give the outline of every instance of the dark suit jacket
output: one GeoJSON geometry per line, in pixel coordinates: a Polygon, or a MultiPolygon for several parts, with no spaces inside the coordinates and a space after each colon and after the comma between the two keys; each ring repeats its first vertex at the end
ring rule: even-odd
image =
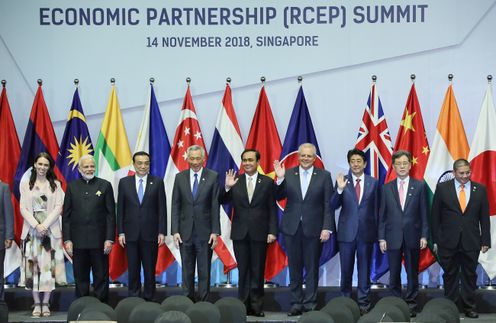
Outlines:
{"type": "Polygon", "coordinates": [[[127,241],[136,241],[140,239],[151,242],[156,241],[159,233],[166,235],[167,231],[166,220],[166,198],[163,180],[158,177],[148,175],[144,194],[142,204],[139,203],[136,187],[136,181],[135,176],[130,176],[122,178],[119,183],[118,192],[117,217],[118,234],[124,233],[127,241]]]}
{"type": "Polygon", "coordinates": [[[335,232],[334,208],[332,209],[330,203],[333,190],[331,176],[328,171],[314,167],[306,194],[304,200],[302,197],[299,170],[299,166],[286,170],[285,179],[276,189],[276,196],[278,200],[287,198],[281,228],[283,233],[287,235],[295,235],[301,219],[303,232],[305,236],[315,238],[320,237],[321,231],[325,229],[330,231],[335,232]]]}
{"type": "Polygon", "coordinates": [[[481,246],[491,247],[489,210],[488,199],[486,189],[483,185],[475,182],[471,182],[470,198],[464,213],[462,213],[459,203],[455,186],[454,179],[438,184],[434,196],[432,211],[432,228],[433,242],[444,248],[455,249],[461,239],[463,249],[467,251],[473,251],[480,250],[481,246]]]}
{"type": "Polygon", "coordinates": [[[106,240],[114,241],[115,237],[115,206],[114,193],[110,182],[96,177],[89,181],[82,179],[78,179],[71,182],[67,187],[64,202],[62,219],[63,235],[64,241],[72,241],[74,249],[101,249],[106,240]]]}
{"type": "Polygon", "coordinates": [[[428,233],[426,189],[424,182],[416,180],[410,177],[406,197],[404,210],[401,209],[396,179],[384,185],[381,195],[381,201],[379,213],[379,223],[378,240],[386,240],[388,249],[395,250],[401,247],[403,240],[405,241],[405,247],[409,249],[419,249],[420,238],[428,238],[428,233]]]}
{"type": "MultiPolygon", "coordinates": [[[[11,200],[11,196],[9,188],[7,184],[0,182],[0,218],[0,250],[6,249],[5,248],[4,240],[14,240],[14,230],[13,209],[11,200]]],[[[0,264],[2,266],[4,264],[0,264]]]]}
{"type": "Polygon", "coordinates": [[[193,200],[191,189],[190,176],[190,169],[181,172],[176,175],[174,184],[172,197],[171,234],[180,233],[182,240],[189,240],[192,234],[193,226],[197,235],[200,240],[209,240],[210,234],[220,234],[219,204],[218,197],[219,192],[218,179],[218,174],[214,171],[203,168],[196,199],[193,200]]]}
{"type": "Polygon", "coordinates": [[[332,198],[332,204],[335,209],[341,207],[338,225],[337,240],[340,242],[351,242],[356,240],[366,242],[373,242],[377,241],[377,226],[379,206],[379,196],[378,181],[374,178],[368,175],[364,175],[364,180],[361,184],[363,192],[361,203],[359,205],[352,176],[351,174],[344,177],[349,181],[341,195],[337,191],[337,186],[332,198]]]}
{"type": "Polygon", "coordinates": [[[257,180],[251,203],[249,202],[246,184],[246,175],[243,174],[238,176],[238,182],[227,192],[223,188],[221,196],[221,200],[222,204],[231,203],[234,209],[231,227],[231,240],[243,240],[248,235],[251,240],[258,241],[266,241],[268,233],[277,235],[277,214],[273,180],[269,177],[258,173],[257,180]]]}

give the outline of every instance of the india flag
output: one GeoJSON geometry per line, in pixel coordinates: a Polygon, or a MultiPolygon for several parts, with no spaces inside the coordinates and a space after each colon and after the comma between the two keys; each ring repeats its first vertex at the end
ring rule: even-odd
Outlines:
{"type": "MultiPolygon", "coordinates": [[[[110,182],[113,188],[115,200],[117,200],[117,191],[119,180],[123,177],[127,176],[132,162],[132,157],[118,101],[114,84],[113,83],[104,118],[95,149],[95,156],[97,171],[97,176],[110,182]]],[[[127,261],[125,251],[118,243],[114,243],[109,259],[110,268],[109,272],[111,279],[115,279],[124,273],[127,269],[127,261]]]]}
{"type": "Polygon", "coordinates": [[[452,169],[454,161],[460,158],[467,159],[469,152],[469,147],[452,86],[452,84],[450,84],[446,93],[439,117],[429,158],[425,171],[424,178],[428,186],[427,193],[428,193],[429,205],[432,205],[432,201],[436,186],[439,183],[453,178],[452,169]]]}

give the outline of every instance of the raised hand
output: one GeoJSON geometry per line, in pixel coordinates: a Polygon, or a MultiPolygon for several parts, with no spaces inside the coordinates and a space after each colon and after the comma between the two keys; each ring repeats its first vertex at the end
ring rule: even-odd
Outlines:
{"type": "Polygon", "coordinates": [[[337,176],[336,183],[337,181],[337,187],[342,190],[344,190],[346,186],[348,181],[341,172],[337,176]]]}
{"type": "Polygon", "coordinates": [[[231,188],[237,183],[238,179],[238,178],[234,177],[236,176],[236,172],[232,169],[231,169],[226,172],[225,185],[226,189],[230,189],[231,188]]]}
{"type": "Polygon", "coordinates": [[[275,160],[274,163],[274,170],[277,177],[278,178],[284,178],[285,174],[285,168],[284,164],[280,164],[282,163],[278,160],[275,160]]]}

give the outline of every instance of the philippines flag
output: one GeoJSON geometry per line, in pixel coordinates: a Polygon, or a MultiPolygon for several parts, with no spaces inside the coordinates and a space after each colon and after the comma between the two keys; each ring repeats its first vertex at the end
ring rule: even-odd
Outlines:
{"type": "MultiPolygon", "coordinates": [[[[134,152],[143,151],[150,153],[150,174],[164,179],[171,150],[170,144],[159,108],[152,83],[151,82],[149,96],[145,106],[144,113],[135,147],[134,152]]],[[[167,246],[161,246],[158,250],[158,254],[156,268],[157,275],[164,271],[176,260],[167,246]]],[[[134,173],[134,167],[131,167],[131,172],[134,173]]]]}
{"type": "MultiPolygon", "coordinates": [[[[218,172],[219,186],[224,187],[226,170],[233,169],[238,173],[241,162],[241,154],[244,148],[239,127],[233,105],[230,85],[227,83],[222,103],[222,105],[218,115],[215,129],[209,154],[210,156],[207,163],[207,167],[218,172]]],[[[230,204],[224,204],[220,209],[220,213],[221,235],[218,240],[218,244],[215,250],[218,256],[224,264],[224,273],[228,272],[237,266],[233,249],[233,244],[230,238],[231,228],[231,215],[232,208],[230,204]]]]}
{"type": "MultiPolygon", "coordinates": [[[[384,115],[381,102],[377,92],[375,80],[372,85],[365,110],[363,116],[361,125],[355,147],[365,152],[367,161],[367,165],[365,169],[365,173],[379,180],[379,185],[383,185],[386,177],[389,165],[391,165],[392,151],[392,144],[385,116],[384,115]]],[[[374,245],[371,268],[371,279],[374,283],[389,270],[389,267],[386,255],[381,253],[377,242],[374,245]]]]}
{"type": "MultiPolygon", "coordinates": [[[[282,148],[280,161],[285,165],[286,169],[298,166],[298,149],[301,144],[306,143],[311,143],[316,146],[317,157],[313,166],[324,169],[324,165],[320,156],[320,152],[312,122],[304,94],[303,87],[300,86],[296,100],[286,133],[286,136],[282,148]]],[[[322,265],[331,259],[337,252],[336,234],[332,234],[330,239],[323,244],[319,265],[322,265]]],[[[278,202],[279,209],[278,216],[280,222],[283,215],[286,200],[282,200],[278,202]]],[[[280,234],[278,240],[284,248],[282,234],[280,234]]]]}
{"type": "MultiPolygon", "coordinates": [[[[166,175],[165,182],[168,214],[167,225],[170,234],[172,196],[173,186],[176,174],[181,171],[188,169],[189,165],[187,159],[187,148],[193,145],[199,145],[205,149],[205,157],[207,160],[207,155],[203,138],[190,91],[190,86],[188,85],[181,110],[180,118],[177,126],[173,143],[171,147],[171,151],[166,170],[166,175]]],[[[166,238],[167,245],[177,261],[180,263],[181,259],[179,250],[175,245],[171,235],[168,234],[166,238]]]]}

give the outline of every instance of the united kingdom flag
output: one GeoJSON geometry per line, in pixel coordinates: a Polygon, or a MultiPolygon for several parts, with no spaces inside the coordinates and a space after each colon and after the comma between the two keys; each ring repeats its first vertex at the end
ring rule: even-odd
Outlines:
{"type": "MultiPolygon", "coordinates": [[[[365,110],[363,115],[362,122],[355,147],[365,152],[367,160],[367,165],[365,171],[366,174],[378,179],[379,185],[383,185],[386,177],[389,165],[391,165],[392,151],[392,145],[391,138],[383,111],[382,105],[377,90],[375,80],[372,85],[365,110]]],[[[371,281],[375,282],[388,271],[389,267],[386,255],[381,253],[377,243],[375,243],[372,258],[371,281]]]]}

